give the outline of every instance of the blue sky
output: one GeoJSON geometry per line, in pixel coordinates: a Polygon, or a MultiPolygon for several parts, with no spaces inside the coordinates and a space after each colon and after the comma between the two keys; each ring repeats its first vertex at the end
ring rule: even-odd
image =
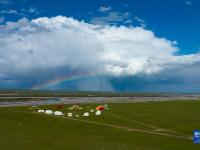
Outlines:
{"type": "Polygon", "coordinates": [[[13,66],[13,70],[3,69],[0,75],[1,88],[31,88],[41,82],[46,82],[62,77],[71,73],[75,74],[83,70],[84,74],[82,78],[59,81],[51,85],[43,88],[57,89],[100,90],[135,91],[146,91],[199,92],[200,90],[197,85],[200,81],[196,75],[199,68],[200,34],[200,12],[199,14],[200,2],[197,0],[170,0],[166,1],[158,0],[88,0],[81,1],[75,0],[53,0],[49,1],[33,0],[0,0],[0,41],[1,47],[0,50],[0,64],[6,68],[11,64],[15,62],[17,57],[22,58],[27,54],[21,52],[26,50],[31,54],[36,54],[41,56],[37,61],[35,56],[30,56],[29,61],[27,60],[26,64],[31,66],[24,66],[24,62],[18,61],[17,65],[13,66]],[[66,42],[61,40],[58,42],[61,50],[57,53],[52,55],[61,54],[53,59],[58,59],[66,55],[62,62],[52,61],[51,51],[44,51],[44,46],[55,51],[53,46],[49,46],[49,41],[40,42],[45,38],[45,34],[51,40],[55,42],[55,39],[66,39],[66,42]],[[68,56],[76,57],[80,54],[85,56],[79,58],[76,63],[69,59],[68,56]],[[74,37],[68,37],[72,34],[77,35],[77,45],[70,45],[74,37]],[[40,65],[35,66],[31,63],[35,61],[39,62],[44,64],[42,69],[47,71],[41,71],[40,65]],[[31,38],[35,43],[26,44],[29,39],[33,31],[36,36],[31,38]],[[49,29],[51,24],[51,35],[45,31],[41,33],[41,28],[49,29]],[[96,75],[91,77],[84,72],[90,72],[95,69],[96,75]],[[18,42],[10,46],[7,45],[18,37],[18,42]],[[33,74],[36,70],[40,72],[39,77],[33,74]],[[105,42],[110,39],[117,39],[116,44],[113,41],[105,42]],[[78,38],[84,34],[85,40],[78,38]],[[78,45],[85,48],[79,51],[78,45]],[[88,61],[91,55],[95,60],[88,61]],[[45,64],[52,63],[52,68],[45,64]],[[94,43],[89,41],[98,38],[94,43]],[[67,32],[62,34],[61,35],[60,30],[67,32]],[[73,51],[73,54],[69,49],[78,49],[73,51]],[[96,53],[101,50],[103,54],[96,53]],[[78,35],[78,29],[82,34],[78,35]],[[60,28],[61,22],[64,27],[60,28]],[[42,39],[39,41],[35,41],[35,39],[42,39]],[[68,46],[63,44],[69,42],[68,46]],[[16,45],[21,48],[17,50],[16,45]],[[88,24],[94,27],[87,27],[88,24]],[[127,36],[125,35],[129,33],[133,33],[127,36]],[[5,56],[7,52],[10,56],[5,56]],[[99,64],[103,64],[101,69],[99,64]],[[73,32],[71,33],[71,28],[73,28],[73,32]],[[28,32],[24,31],[25,27],[28,32]],[[47,20],[48,24],[44,24],[47,20]],[[92,48],[94,51],[88,50],[92,48]],[[88,59],[85,55],[89,55],[88,59]],[[47,80],[46,76],[50,77],[47,80]],[[40,17],[46,17],[46,19],[40,17]],[[78,25],[76,26],[76,20],[78,25]],[[8,59],[4,62],[7,57],[8,59]],[[93,65],[98,64],[98,66],[93,65]]]}
{"type": "MultiPolygon", "coordinates": [[[[3,10],[7,10],[11,9],[16,10],[19,12],[23,12],[25,17],[30,18],[36,18],[42,16],[46,16],[50,17],[54,16],[61,15],[72,17],[81,20],[90,21],[94,17],[103,15],[97,11],[102,6],[107,7],[111,7],[115,11],[120,13],[124,13],[126,12],[130,13],[130,19],[134,20],[132,25],[139,25],[137,21],[134,17],[138,17],[145,21],[146,28],[153,30],[157,36],[164,37],[168,39],[177,41],[181,49],[180,53],[186,54],[191,53],[197,52],[200,48],[200,32],[199,28],[200,24],[200,12],[199,14],[200,2],[197,0],[193,0],[189,1],[185,0],[170,0],[166,1],[158,0],[94,0],[86,0],[82,1],[78,0],[52,0],[47,2],[38,0],[7,0],[11,3],[7,4],[2,3],[0,9],[3,10]],[[27,11],[31,10],[36,12],[31,13],[27,11]],[[24,13],[23,9],[28,10],[24,13]]],[[[12,21],[17,20],[24,15],[8,14],[2,14],[5,18],[6,21],[12,21]]],[[[120,21],[119,25],[124,23],[120,21]]]]}

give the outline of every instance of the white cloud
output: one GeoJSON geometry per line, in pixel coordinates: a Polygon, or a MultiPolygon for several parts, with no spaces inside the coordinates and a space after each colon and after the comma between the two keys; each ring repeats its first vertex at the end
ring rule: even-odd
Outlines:
{"type": "Polygon", "coordinates": [[[105,15],[106,16],[95,17],[91,19],[91,23],[93,24],[102,25],[117,25],[115,24],[119,23],[123,22],[130,23],[130,19],[129,20],[130,14],[127,12],[122,13],[115,11],[110,11],[110,12],[105,15]],[[129,22],[127,22],[128,20],[129,22]]]}
{"type": "Polygon", "coordinates": [[[4,17],[0,17],[0,24],[4,22],[5,20],[5,18],[4,17]]]}
{"type": "Polygon", "coordinates": [[[193,2],[189,1],[186,1],[184,2],[185,4],[191,6],[189,5],[193,5],[193,2]]]}
{"type": "Polygon", "coordinates": [[[0,76],[14,76],[30,78],[37,76],[41,79],[40,72],[43,72],[46,76],[50,76],[49,72],[57,71],[58,67],[64,70],[78,70],[91,71],[91,70],[97,74],[104,74],[117,76],[126,75],[133,75],[142,74],[151,75],[167,69],[174,68],[178,69],[184,67],[190,69],[192,65],[200,63],[200,54],[194,54],[178,56],[174,54],[179,50],[173,42],[163,38],[156,37],[152,31],[139,27],[128,27],[122,26],[118,27],[114,26],[100,26],[87,23],[70,18],[60,16],[49,18],[47,17],[30,20],[24,18],[16,22],[8,22],[4,25],[0,25],[0,67],[1,69],[0,76]],[[26,74],[30,74],[30,76],[26,76],[26,74]]]}
{"type": "Polygon", "coordinates": [[[145,21],[139,17],[137,16],[136,15],[135,20],[136,20],[141,23],[145,23],[145,21]]]}
{"type": "Polygon", "coordinates": [[[31,13],[34,13],[38,11],[35,9],[36,8],[30,7],[28,11],[31,13]]]}
{"type": "Polygon", "coordinates": [[[102,6],[97,10],[100,12],[107,12],[111,10],[113,8],[110,6],[102,6]]]}
{"type": "Polygon", "coordinates": [[[0,0],[0,4],[10,4],[12,2],[9,0],[0,0]]]}
{"type": "Polygon", "coordinates": [[[0,13],[3,14],[18,14],[17,10],[11,9],[7,10],[2,10],[0,13]]]}
{"type": "Polygon", "coordinates": [[[112,25],[117,25],[121,24],[128,25],[133,25],[135,23],[140,26],[144,28],[146,27],[146,23],[145,20],[137,16],[133,17],[131,13],[127,12],[114,11],[110,6],[106,7],[107,6],[101,6],[98,10],[100,13],[101,11],[100,16],[92,17],[90,23],[97,25],[103,25],[101,26],[112,25]]]}
{"type": "Polygon", "coordinates": [[[142,27],[146,27],[146,25],[145,20],[137,16],[135,16],[134,19],[139,23],[140,23],[141,28],[142,27]]]}
{"type": "Polygon", "coordinates": [[[39,14],[39,13],[38,9],[34,8],[35,7],[31,7],[27,9],[23,8],[25,9],[22,9],[22,12],[35,14],[39,14]]]}

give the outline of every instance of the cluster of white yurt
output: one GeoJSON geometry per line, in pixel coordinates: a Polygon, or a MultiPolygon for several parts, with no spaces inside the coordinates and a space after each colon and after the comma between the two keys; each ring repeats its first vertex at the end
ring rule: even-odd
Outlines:
{"type": "MultiPolygon", "coordinates": [[[[108,110],[108,106],[106,105],[101,105],[97,106],[95,109],[91,109],[87,112],[84,112],[82,115],[78,114],[73,114],[72,112],[68,112],[66,115],[66,116],[71,117],[79,117],[79,115],[85,117],[89,117],[90,115],[90,114],[98,116],[102,115],[102,113],[104,110],[108,110]]],[[[48,115],[63,116],[64,116],[64,113],[60,111],[46,110],[40,109],[39,108],[38,113],[43,114],[43,113],[48,115]]],[[[73,109],[83,109],[77,105],[73,105],[73,109]]],[[[71,108],[72,107],[68,108],[71,109],[71,108]]]]}
{"type": "MultiPolygon", "coordinates": [[[[98,110],[96,112],[95,110],[95,115],[98,116],[100,116],[102,113],[102,111],[98,110]]],[[[89,112],[84,112],[82,116],[87,117],[91,116],[90,115],[89,112]]]]}
{"type": "Polygon", "coordinates": [[[44,110],[40,109],[39,111],[38,109],[38,113],[43,113],[49,115],[54,115],[59,116],[64,115],[61,111],[57,111],[53,112],[52,110],[44,110]]]}

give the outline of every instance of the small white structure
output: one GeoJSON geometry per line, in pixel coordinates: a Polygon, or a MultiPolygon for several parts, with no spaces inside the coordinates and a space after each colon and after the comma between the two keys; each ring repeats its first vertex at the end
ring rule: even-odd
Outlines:
{"type": "Polygon", "coordinates": [[[62,116],[64,114],[60,111],[56,111],[55,110],[54,115],[58,116],[62,116]]]}
{"type": "Polygon", "coordinates": [[[98,109],[95,113],[96,117],[97,116],[101,115],[101,111],[99,110],[98,109]]]}
{"type": "Polygon", "coordinates": [[[89,115],[88,111],[87,113],[86,111],[82,116],[88,117],[89,115]]]}
{"type": "Polygon", "coordinates": [[[45,114],[51,115],[52,113],[53,115],[53,111],[51,110],[45,110],[45,114]]]}
{"type": "Polygon", "coordinates": [[[93,113],[94,111],[94,109],[91,109],[90,112],[93,113]]]}
{"type": "Polygon", "coordinates": [[[74,115],[72,113],[68,113],[68,117],[72,117],[74,115]]]}
{"type": "Polygon", "coordinates": [[[44,113],[44,110],[38,110],[38,113],[44,113]]]}

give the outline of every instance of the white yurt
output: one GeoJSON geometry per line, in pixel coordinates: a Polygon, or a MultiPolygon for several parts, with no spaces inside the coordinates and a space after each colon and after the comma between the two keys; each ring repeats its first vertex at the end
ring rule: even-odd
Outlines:
{"type": "Polygon", "coordinates": [[[44,113],[44,110],[38,110],[38,113],[44,113]]]}
{"type": "Polygon", "coordinates": [[[53,114],[53,111],[51,110],[45,110],[45,114],[50,114],[48,115],[53,114]]]}
{"type": "Polygon", "coordinates": [[[97,110],[95,113],[95,115],[99,116],[100,114],[101,116],[101,111],[97,110]]]}
{"type": "Polygon", "coordinates": [[[59,116],[63,115],[64,114],[60,111],[56,111],[55,110],[54,115],[59,116]]]}
{"type": "Polygon", "coordinates": [[[68,113],[68,117],[72,117],[74,115],[72,113],[68,113]]]}
{"type": "Polygon", "coordinates": [[[94,111],[94,109],[92,109],[89,111],[93,113],[94,111]]]}
{"type": "Polygon", "coordinates": [[[88,111],[87,113],[86,111],[83,115],[83,116],[88,117],[89,115],[88,111]]]}

